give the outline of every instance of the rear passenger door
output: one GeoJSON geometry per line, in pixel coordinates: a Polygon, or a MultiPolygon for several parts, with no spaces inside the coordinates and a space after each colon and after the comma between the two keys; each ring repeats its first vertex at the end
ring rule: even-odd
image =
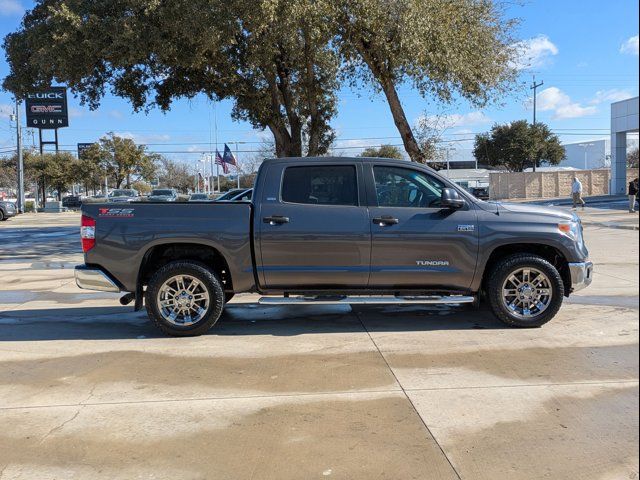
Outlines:
{"type": "Polygon", "coordinates": [[[256,199],[259,204],[259,233],[260,255],[258,270],[264,285],[267,289],[318,289],[367,287],[369,272],[370,250],[370,229],[367,209],[363,205],[365,197],[359,179],[360,164],[356,162],[351,163],[329,164],[325,161],[302,165],[270,164],[267,174],[272,186],[263,190],[263,199],[256,199]],[[275,191],[275,177],[279,180],[279,189],[275,191]]]}

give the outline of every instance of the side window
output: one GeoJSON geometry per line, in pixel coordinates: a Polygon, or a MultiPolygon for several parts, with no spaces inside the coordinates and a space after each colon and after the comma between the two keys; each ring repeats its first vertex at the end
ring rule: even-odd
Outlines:
{"type": "Polygon", "coordinates": [[[446,187],[440,181],[422,172],[403,168],[379,166],[374,168],[374,173],[378,205],[382,207],[409,207],[436,208],[440,206],[442,190],[446,187]]]}
{"type": "Polygon", "coordinates": [[[312,166],[290,167],[285,169],[282,187],[282,201],[292,203],[327,205],[347,205],[354,206],[358,204],[356,173],[355,166],[346,165],[344,166],[312,166]]]}

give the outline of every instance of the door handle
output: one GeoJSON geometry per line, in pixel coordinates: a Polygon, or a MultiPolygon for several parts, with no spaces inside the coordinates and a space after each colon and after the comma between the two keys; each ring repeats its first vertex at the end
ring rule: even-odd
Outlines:
{"type": "Polygon", "coordinates": [[[263,218],[263,222],[272,225],[277,225],[282,224],[289,223],[289,217],[279,216],[269,216],[263,218]]]}
{"type": "Polygon", "coordinates": [[[396,225],[400,222],[399,221],[398,219],[388,215],[384,215],[380,217],[376,217],[372,219],[373,223],[378,224],[376,225],[383,226],[396,225]]]}

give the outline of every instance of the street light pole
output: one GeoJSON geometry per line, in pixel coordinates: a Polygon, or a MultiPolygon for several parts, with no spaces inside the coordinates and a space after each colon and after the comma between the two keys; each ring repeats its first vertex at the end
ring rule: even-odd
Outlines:
{"type": "MultiPolygon", "coordinates": [[[[536,114],[537,94],[537,88],[545,84],[542,80],[540,83],[536,83],[535,78],[535,74],[533,77],[533,82],[531,88],[532,89],[534,93],[533,106],[533,125],[535,128],[536,122],[536,114]]],[[[533,162],[533,172],[536,172],[536,161],[534,157],[533,162]]]]}
{"type": "Polygon", "coordinates": [[[589,147],[594,146],[594,144],[592,143],[587,143],[585,144],[579,144],[580,147],[584,148],[584,170],[586,170],[588,169],[588,165],[587,152],[589,147]]]}

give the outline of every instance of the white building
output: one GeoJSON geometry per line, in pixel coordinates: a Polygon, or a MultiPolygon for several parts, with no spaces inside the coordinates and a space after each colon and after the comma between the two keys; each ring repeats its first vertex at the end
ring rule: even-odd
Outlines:
{"type": "Polygon", "coordinates": [[[635,97],[630,99],[616,102],[611,105],[611,137],[612,151],[611,174],[611,194],[625,194],[627,186],[627,154],[629,147],[629,136],[639,133],[639,120],[640,116],[639,97],[635,97]]]}
{"type": "Polygon", "coordinates": [[[595,140],[576,143],[564,144],[566,156],[566,159],[561,162],[558,166],[565,167],[571,167],[577,169],[590,169],[609,168],[611,164],[611,144],[609,139],[595,140]]]}

